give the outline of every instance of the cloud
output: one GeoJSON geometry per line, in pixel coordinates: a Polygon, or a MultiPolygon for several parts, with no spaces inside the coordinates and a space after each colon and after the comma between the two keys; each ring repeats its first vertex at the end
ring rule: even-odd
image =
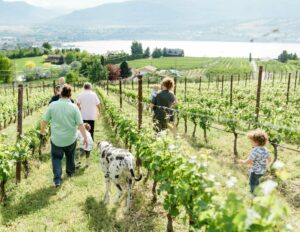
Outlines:
{"type": "Polygon", "coordinates": [[[93,7],[102,4],[106,3],[119,2],[126,1],[124,0],[4,0],[7,1],[23,1],[28,3],[32,5],[38,6],[46,8],[59,9],[79,9],[93,7]]]}

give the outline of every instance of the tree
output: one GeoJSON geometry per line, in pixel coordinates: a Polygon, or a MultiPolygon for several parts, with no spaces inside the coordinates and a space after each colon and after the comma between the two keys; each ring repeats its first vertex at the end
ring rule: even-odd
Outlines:
{"type": "Polygon", "coordinates": [[[292,56],[292,60],[298,60],[298,57],[296,53],[293,55],[292,56]]]}
{"type": "Polygon", "coordinates": [[[166,57],[168,56],[167,52],[167,48],[163,48],[163,56],[166,57]]]}
{"type": "Polygon", "coordinates": [[[43,48],[47,50],[51,50],[52,49],[52,45],[48,42],[44,42],[42,46],[43,48]]]}
{"type": "Polygon", "coordinates": [[[75,83],[73,82],[78,81],[79,78],[78,73],[74,72],[75,71],[70,71],[66,76],[66,82],[69,83],[75,83]]]}
{"type": "Polygon", "coordinates": [[[149,58],[151,54],[150,53],[150,49],[148,46],[144,53],[144,58],[149,58]]]}
{"type": "Polygon", "coordinates": [[[13,81],[14,77],[14,73],[13,64],[11,60],[4,56],[3,57],[0,53],[0,81],[1,81],[5,83],[9,83],[13,81]]]}
{"type": "Polygon", "coordinates": [[[32,69],[36,67],[36,64],[32,61],[27,61],[25,64],[25,68],[30,69],[32,69]]]}
{"type": "Polygon", "coordinates": [[[155,48],[155,49],[152,54],[152,57],[155,58],[160,58],[163,54],[162,55],[162,50],[159,48],[155,48]]]}
{"type": "Polygon", "coordinates": [[[82,65],[80,61],[75,61],[71,63],[70,66],[72,71],[79,72],[81,68],[82,65]]]}
{"type": "Polygon", "coordinates": [[[64,64],[64,65],[59,66],[59,70],[58,68],[59,74],[58,72],[59,77],[63,77],[67,75],[67,73],[71,72],[70,71],[70,67],[69,66],[64,64]]]}
{"type": "Polygon", "coordinates": [[[108,79],[111,80],[118,80],[120,77],[120,69],[117,65],[109,64],[107,65],[108,75],[108,79]]]}
{"type": "Polygon", "coordinates": [[[133,41],[132,44],[131,49],[131,53],[133,58],[143,58],[143,51],[142,44],[136,41],[133,41]]]}
{"type": "Polygon", "coordinates": [[[120,68],[120,74],[122,78],[126,78],[131,76],[132,74],[132,73],[131,69],[126,61],[125,61],[121,63],[120,68]]]}
{"type": "Polygon", "coordinates": [[[101,56],[101,63],[104,67],[105,64],[105,61],[104,56],[101,56]]]}
{"type": "Polygon", "coordinates": [[[75,61],[76,61],[76,56],[75,52],[68,52],[65,57],[65,61],[67,65],[68,63],[68,65],[75,61]]]}
{"type": "Polygon", "coordinates": [[[101,56],[91,56],[86,64],[87,69],[86,71],[87,75],[91,82],[97,82],[101,80],[107,80],[108,75],[107,68],[101,64],[101,56]]]}
{"type": "Polygon", "coordinates": [[[286,50],[285,50],[279,55],[278,59],[280,62],[285,63],[288,61],[288,54],[286,50]]]}
{"type": "Polygon", "coordinates": [[[298,60],[298,57],[296,53],[294,54],[290,53],[290,54],[285,50],[278,56],[278,60],[283,63],[287,63],[288,60],[298,60]]]}

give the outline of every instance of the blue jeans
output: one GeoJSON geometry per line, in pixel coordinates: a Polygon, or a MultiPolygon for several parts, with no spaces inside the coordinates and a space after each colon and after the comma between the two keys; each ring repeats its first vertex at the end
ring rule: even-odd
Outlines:
{"type": "Polygon", "coordinates": [[[56,146],[51,140],[51,149],[52,165],[54,178],[54,182],[56,185],[61,183],[62,177],[61,179],[62,173],[62,160],[65,153],[66,156],[66,172],[68,176],[72,176],[75,172],[75,157],[76,145],[77,141],[76,141],[72,144],[66,147],[60,147],[56,146]]]}
{"type": "Polygon", "coordinates": [[[259,179],[264,175],[262,174],[256,174],[255,172],[251,172],[249,180],[250,190],[251,193],[254,193],[255,188],[259,185],[259,179]]]}

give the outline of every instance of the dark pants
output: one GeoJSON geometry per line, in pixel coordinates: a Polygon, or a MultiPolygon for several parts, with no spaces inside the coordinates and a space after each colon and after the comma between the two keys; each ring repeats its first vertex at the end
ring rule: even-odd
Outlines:
{"type": "Polygon", "coordinates": [[[76,141],[72,144],[66,147],[59,147],[55,145],[54,145],[51,140],[51,148],[52,164],[54,179],[54,183],[56,184],[60,184],[62,179],[61,177],[62,175],[62,160],[65,153],[66,159],[66,172],[68,176],[72,176],[75,172],[75,157],[76,145],[77,141],[76,141]]]}
{"type": "Polygon", "coordinates": [[[91,128],[89,132],[90,132],[92,138],[94,141],[94,129],[95,121],[93,120],[84,120],[84,123],[88,123],[89,124],[91,128]]]}
{"type": "Polygon", "coordinates": [[[85,153],[87,160],[90,156],[91,151],[87,151],[81,148],[80,147],[79,154],[81,158],[85,153]]]}
{"type": "Polygon", "coordinates": [[[264,175],[262,174],[255,174],[255,172],[251,172],[249,180],[250,190],[251,193],[254,193],[255,188],[259,185],[259,179],[264,175]]]}

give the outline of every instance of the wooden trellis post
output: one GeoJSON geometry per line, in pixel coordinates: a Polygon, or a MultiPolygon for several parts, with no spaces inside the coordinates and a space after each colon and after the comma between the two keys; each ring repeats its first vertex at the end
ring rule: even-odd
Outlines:
{"type": "Polygon", "coordinates": [[[288,105],[289,101],[290,88],[291,80],[291,73],[289,73],[288,80],[288,84],[286,98],[286,105],[288,105]]]}
{"type": "Polygon", "coordinates": [[[260,107],[261,91],[262,80],[263,66],[260,66],[259,69],[258,83],[257,90],[256,105],[256,122],[258,122],[259,118],[260,107]]]}
{"type": "MultiPolygon", "coordinates": [[[[23,111],[22,113],[23,105],[23,85],[21,84],[19,85],[18,86],[18,109],[17,118],[18,116],[17,125],[17,140],[19,141],[21,140],[22,132],[22,127],[23,111]]],[[[17,161],[16,166],[16,182],[17,184],[21,182],[21,161],[17,161]]]]}
{"type": "Polygon", "coordinates": [[[201,88],[202,80],[202,76],[200,76],[199,79],[199,91],[201,94],[201,88]]]}
{"type": "Polygon", "coordinates": [[[187,96],[187,78],[185,75],[185,88],[184,92],[185,90],[184,95],[185,97],[184,98],[186,102],[187,96]]]}
{"type": "Polygon", "coordinates": [[[120,104],[120,108],[122,108],[122,78],[120,75],[119,80],[119,90],[120,104]]]}
{"type": "Polygon", "coordinates": [[[56,88],[56,83],[54,79],[53,82],[53,91],[55,96],[56,92],[55,90],[56,88]]]}
{"type": "Polygon", "coordinates": [[[230,86],[230,106],[232,106],[233,94],[233,75],[231,75],[230,86]]]}
{"type": "Polygon", "coordinates": [[[176,96],[177,84],[177,75],[175,75],[174,80],[174,93],[176,96]]]}
{"type": "Polygon", "coordinates": [[[296,91],[297,83],[298,75],[298,71],[296,71],[295,82],[294,87],[294,91],[296,91]]]}
{"type": "Polygon", "coordinates": [[[133,91],[134,89],[134,79],[133,77],[131,81],[132,89],[133,91]]]}
{"type": "Polygon", "coordinates": [[[107,79],[106,84],[107,95],[109,95],[109,79],[107,79]]]}
{"type": "MultiPolygon", "coordinates": [[[[143,75],[139,74],[138,77],[138,130],[140,131],[142,127],[142,121],[143,105],[142,101],[143,97],[143,80],[143,75]]],[[[138,168],[138,172],[140,173],[140,168],[142,164],[141,160],[139,156],[139,154],[137,154],[137,159],[136,163],[138,168]]]]}
{"type": "Polygon", "coordinates": [[[223,97],[224,89],[224,75],[222,75],[222,83],[221,94],[223,97]]]}

